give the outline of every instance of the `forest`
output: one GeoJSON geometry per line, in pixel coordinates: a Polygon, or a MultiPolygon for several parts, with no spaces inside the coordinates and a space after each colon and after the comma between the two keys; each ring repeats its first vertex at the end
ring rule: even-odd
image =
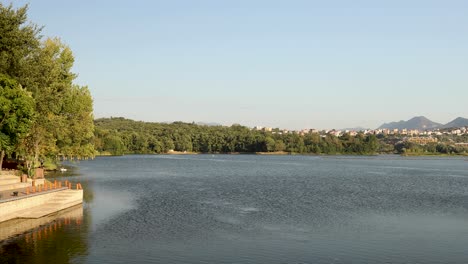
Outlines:
{"type": "Polygon", "coordinates": [[[358,133],[355,137],[345,133],[338,137],[323,132],[302,134],[296,132],[282,133],[278,130],[264,131],[255,130],[241,125],[223,126],[209,126],[192,123],[177,122],[171,123],[156,123],[130,120],[122,117],[95,119],[95,131],[94,146],[100,155],[147,154],[156,154],[172,152],[203,153],[256,153],[289,154],[363,155],[386,154],[419,155],[467,155],[468,147],[455,144],[459,142],[468,142],[468,135],[459,136],[453,135],[447,135],[437,136],[438,142],[425,145],[421,145],[406,141],[404,136],[396,135],[380,135],[358,133]]]}
{"type": "Polygon", "coordinates": [[[210,126],[179,122],[169,123],[154,123],[138,121],[118,117],[116,118],[104,118],[95,120],[95,137],[94,144],[97,151],[114,155],[120,155],[130,153],[166,153],[170,151],[205,153],[243,153],[276,152],[324,154],[375,154],[379,149],[379,143],[376,136],[360,134],[354,137],[347,135],[338,138],[332,135],[321,135],[317,133],[302,135],[295,133],[278,133],[253,130],[247,127],[239,125],[225,126],[210,126]]]}

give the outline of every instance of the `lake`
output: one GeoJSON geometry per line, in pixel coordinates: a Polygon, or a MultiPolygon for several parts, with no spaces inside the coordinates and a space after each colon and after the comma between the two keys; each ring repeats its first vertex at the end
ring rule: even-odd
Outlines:
{"type": "Polygon", "coordinates": [[[73,168],[66,173],[53,176],[82,183],[85,192],[85,204],[52,217],[45,223],[38,224],[30,231],[0,242],[0,263],[468,263],[468,161],[462,158],[377,156],[366,157],[354,156],[272,156],[250,155],[132,155],[120,157],[102,157],[69,165],[73,168]]]}

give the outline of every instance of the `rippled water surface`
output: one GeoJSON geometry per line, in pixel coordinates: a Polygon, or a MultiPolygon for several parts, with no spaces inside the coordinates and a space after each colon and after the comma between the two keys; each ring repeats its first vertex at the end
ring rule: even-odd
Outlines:
{"type": "Polygon", "coordinates": [[[85,190],[85,204],[73,211],[59,215],[23,234],[0,242],[0,263],[468,263],[468,160],[453,158],[408,158],[393,156],[363,157],[266,156],[244,155],[161,155],[146,156],[103,157],[73,165],[77,168],[63,178],[82,183],[85,190]]]}

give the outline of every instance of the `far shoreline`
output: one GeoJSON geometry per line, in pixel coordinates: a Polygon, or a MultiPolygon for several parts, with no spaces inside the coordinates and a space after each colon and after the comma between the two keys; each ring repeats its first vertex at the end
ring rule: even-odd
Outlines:
{"type": "Polygon", "coordinates": [[[391,153],[385,153],[363,154],[347,153],[325,154],[307,153],[285,152],[284,151],[278,152],[215,152],[211,153],[199,152],[193,152],[171,151],[173,152],[161,153],[126,153],[122,155],[113,155],[109,153],[97,154],[96,157],[104,157],[109,156],[113,157],[135,155],[248,155],[271,156],[315,156],[322,157],[345,156],[352,156],[357,157],[361,156],[363,157],[388,156],[411,157],[458,157],[462,158],[464,157],[468,157],[468,154],[431,154],[429,153],[423,154],[403,153],[405,154],[391,153]]]}

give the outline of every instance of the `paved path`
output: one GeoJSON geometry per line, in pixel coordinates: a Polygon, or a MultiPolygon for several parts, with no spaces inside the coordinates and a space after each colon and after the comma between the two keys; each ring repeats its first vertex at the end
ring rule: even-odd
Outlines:
{"type": "Polygon", "coordinates": [[[0,175],[0,201],[12,198],[14,198],[17,196],[13,196],[13,192],[17,191],[18,192],[18,196],[17,197],[25,196],[26,194],[26,189],[31,186],[32,186],[31,182],[23,183],[20,182],[20,177],[12,175],[0,175]]]}
{"type": "Polygon", "coordinates": [[[79,190],[72,190],[66,189],[64,190],[58,191],[54,198],[39,206],[32,208],[26,209],[22,211],[17,212],[18,218],[38,218],[57,212],[58,208],[60,210],[82,203],[82,200],[77,200],[76,192],[79,190]]]}
{"type": "Polygon", "coordinates": [[[27,195],[26,194],[26,189],[28,188],[17,188],[19,189],[11,190],[0,191],[0,200],[11,199],[9,198],[14,198],[16,197],[12,195],[13,193],[13,191],[18,191],[18,197],[27,195]]]}

